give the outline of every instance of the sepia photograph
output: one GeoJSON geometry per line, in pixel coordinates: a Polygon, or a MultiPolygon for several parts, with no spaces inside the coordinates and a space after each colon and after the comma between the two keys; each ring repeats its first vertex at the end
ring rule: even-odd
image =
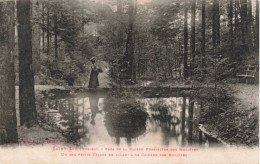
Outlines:
{"type": "Polygon", "coordinates": [[[124,163],[139,164],[252,164],[259,164],[259,0],[0,0],[0,164],[68,164],[73,163],[120,164],[124,163]]]}

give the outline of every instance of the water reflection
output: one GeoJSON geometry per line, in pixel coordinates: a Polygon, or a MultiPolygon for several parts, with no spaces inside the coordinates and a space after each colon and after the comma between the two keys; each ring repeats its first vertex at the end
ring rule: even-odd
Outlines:
{"type": "Polygon", "coordinates": [[[106,129],[107,129],[108,133],[111,137],[115,137],[117,146],[118,145],[120,145],[120,140],[124,138],[126,139],[126,143],[130,146],[132,142],[132,140],[137,138],[141,135],[145,133],[146,129],[146,127],[147,113],[143,110],[141,106],[137,101],[131,100],[127,100],[119,101],[116,99],[107,98],[104,105],[105,105],[105,116],[104,120],[106,129]]]}
{"type": "Polygon", "coordinates": [[[188,119],[189,123],[188,138],[189,145],[190,144],[192,144],[193,138],[193,134],[192,136],[193,130],[193,115],[194,105],[194,101],[191,97],[189,100],[189,121],[188,119]]]}
{"type": "Polygon", "coordinates": [[[99,111],[98,109],[98,105],[99,97],[95,96],[97,95],[93,95],[89,97],[89,101],[91,112],[91,122],[89,122],[93,125],[95,125],[95,119],[96,115],[99,111]]]}
{"type": "Polygon", "coordinates": [[[47,118],[46,118],[49,125],[57,128],[67,139],[69,144],[70,143],[81,145],[101,144],[106,145],[123,145],[134,146],[147,145],[173,147],[177,146],[182,147],[187,146],[191,144],[205,146],[209,146],[209,143],[213,143],[212,139],[204,134],[198,129],[200,114],[199,106],[191,98],[185,97],[153,98],[128,99],[102,96],[102,99],[99,95],[92,93],[85,97],[78,97],[53,100],[46,100],[47,118]]]}
{"type": "MultiPolygon", "coordinates": [[[[170,138],[173,137],[177,138],[181,135],[180,134],[176,129],[176,125],[177,127],[180,123],[180,119],[178,118],[179,112],[180,111],[176,110],[176,104],[173,102],[174,103],[173,106],[175,106],[175,108],[169,108],[168,104],[165,101],[161,100],[157,102],[157,103],[150,106],[150,109],[152,113],[151,116],[153,121],[157,122],[156,123],[155,125],[159,125],[161,128],[163,136],[163,140],[162,141],[165,146],[169,146],[170,142],[170,138]]],[[[177,140],[176,140],[177,142],[179,141],[177,140]]]]}
{"type": "Polygon", "coordinates": [[[185,133],[186,135],[185,130],[185,126],[186,120],[185,122],[186,118],[185,120],[186,116],[185,118],[186,106],[186,97],[183,97],[182,110],[182,117],[181,121],[182,119],[181,132],[181,137],[182,135],[181,141],[181,145],[184,146],[185,142],[184,143],[185,140],[185,136],[186,138],[185,133]]]}

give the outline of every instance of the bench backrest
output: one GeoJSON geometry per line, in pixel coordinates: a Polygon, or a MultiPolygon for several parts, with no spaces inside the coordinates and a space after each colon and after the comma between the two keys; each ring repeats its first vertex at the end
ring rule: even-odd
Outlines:
{"type": "Polygon", "coordinates": [[[257,66],[250,65],[246,65],[247,69],[245,70],[246,74],[247,75],[253,77],[255,77],[255,74],[257,70],[257,66]]]}

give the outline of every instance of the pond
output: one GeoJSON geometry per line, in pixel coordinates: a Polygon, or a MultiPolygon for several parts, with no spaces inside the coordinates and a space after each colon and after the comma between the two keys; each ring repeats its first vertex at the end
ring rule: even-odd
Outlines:
{"type": "Polygon", "coordinates": [[[199,129],[200,115],[200,106],[190,98],[185,96],[177,96],[155,97],[135,96],[128,93],[120,95],[108,92],[99,94],[95,92],[77,94],[74,96],[54,96],[54,98],[44,98],[44,104],[45,114],[44,119],[47,124],[63,134],[63,136],[67,139],[67,143],[83,146],[90,145],[129,146],[137,147],[147,145],[157,147],[184,147],[193,146],[206,147],[220,145],[219,142],[205,134],[199,129]]]}

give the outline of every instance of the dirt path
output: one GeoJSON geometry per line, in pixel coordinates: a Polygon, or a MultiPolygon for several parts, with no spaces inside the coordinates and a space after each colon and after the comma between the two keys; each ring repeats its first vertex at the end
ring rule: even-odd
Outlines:
{"type": "Polygon", "coordinates": [[[259,89],[259,85],[239,84],[230,84],[231,91],[230,93],[234,99],[234,104],[228,108],[222,113],[211,118],[207,120],[203,127],[205,129],[209,132],[210,135],[221,140],[228,144],[236,146],[247,146],[254,147],[259,145],[259,89]]]}
{"type": "Polygon", "coordinates": [[[256,107],[257,108],[259,109],[259,87],[258,85],[240,84],[236,84],[231,86],[232,90],[235,91],[234,98],[235,96],[236,102],[236,106],[244,110],[249,110],[256,107]]]}
{"type": "Polygon", "coordinates": [[[258,146],[259,136],[259,85],[239,84],[231,84],[231,88],[235,93],[233,94],[235,102],[232,108],[229,109],[222,114],[219,115],[212,125],[212,129],[216,128],[215,131],[217,131],[221,139],[228,143],[234,144],[238,146],[241,145],[253,146],[258,146]]]}

